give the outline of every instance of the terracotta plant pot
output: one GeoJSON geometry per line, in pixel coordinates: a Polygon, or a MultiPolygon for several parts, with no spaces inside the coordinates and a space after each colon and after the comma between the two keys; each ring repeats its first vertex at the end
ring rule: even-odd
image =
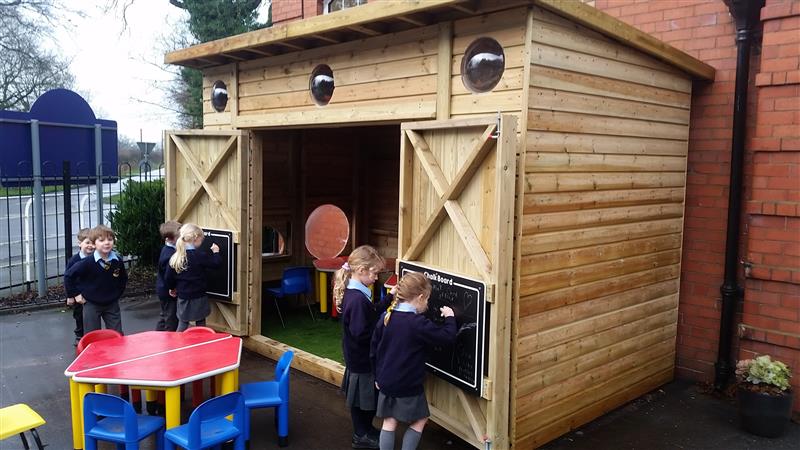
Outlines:
{"type": "Polygon", "coordinates": [[[791,415],[793,397],[791,391],[786,391],[783,395],[775,396],[739,387],[737,391],[740,421],[743,429],[755,435],[772,438],[779,437],[784,433],[786,426],[789,422],[791,415]]]}

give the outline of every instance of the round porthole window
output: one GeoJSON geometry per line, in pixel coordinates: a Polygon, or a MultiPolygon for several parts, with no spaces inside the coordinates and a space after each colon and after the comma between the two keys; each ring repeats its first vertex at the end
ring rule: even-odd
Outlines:
{"type": "Polygon", "coordinates": [[[463,57],[461,64],[461,73],[462,81],[466,88],[473,92],[478,93],[490,91],[497,85],[503,74],[505,66],[505,60],[503,48],[497,41],[491,38],[483,37],[472,42],[468,47],[463,57]]]}
{"type": "Polygon", "coordinates": [[[331,99],[335,88],[333,73],[331,69],[328,65],[322,64],[316,67],[312,72],[309,83],[310,94],[313,100],[317,105],[322,106],[327,105],[331,99]]]}
{"type": "Polygon", "coordinates": [[[213,83],[212,87],[211,96],[211,102],[213,107],[215,111],[220,112],[224,111],[226,107],[228,99],[228,92],[225,83],[219,80],[218,80],[213,83]]]}

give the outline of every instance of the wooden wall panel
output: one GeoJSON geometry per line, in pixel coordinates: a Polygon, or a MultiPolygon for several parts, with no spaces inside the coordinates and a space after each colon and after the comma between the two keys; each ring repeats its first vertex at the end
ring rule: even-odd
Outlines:
{"type": "Polygon", "coordinates": [[[238,127],[266,127],[288,125],[382,121],[392,121],[415,118],[431,118],[435,117],[438,66],[437,53],[439,38],[439,25],[370,38],[240,63],[238,75],[240,99],[238,103],[238,115],[232,120],[238,127]],[[309,79],[312,71],[318,64],[327,64],[333,71],[336,87],[330,103],[323,107],[315,105],[309,94],[309,79]]]}
{"type": "Polygon", "coordinates": [[[453,29],[453,49],[451,73],[451,117],[479,116],[501,112],[510,113],[519,113],[525,105],[523,79],[528,63],[525,57],[527,22],[528,11],[524,8],[516,8],[495,13],[479,16],[455,22],[453,29]],[[466,89],[461,78],[461,64],[466,49],[472,42],[481,37],[489,37],[494,39],[504,48],[505,62],[505,71],[497,86],[487,93],[475,94],[466,89]]]}
{"type": "Polygon", "coordinates": [[[533,448],[670,379],[674,359],[685,190],[691,84],[689,77],[658,61],[543,10],[534,7],[530,58],[526,146],[520,231],[519,301],[515,317],[514,403],[512,413],[515,448],[533,448]]]}

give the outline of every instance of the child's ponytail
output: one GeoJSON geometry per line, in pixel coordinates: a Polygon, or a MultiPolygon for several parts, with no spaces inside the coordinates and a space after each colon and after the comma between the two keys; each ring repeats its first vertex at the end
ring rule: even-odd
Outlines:
{"type": "Polygon", "coordinates": [[[192,223],[188,223],[181,226],[178,239],[177,239],[175,244],[176,250],[169,260],[170,267],[175,270],[176,273],[180,273],[186,269],[187,263],[187,245],[193,242],[200,237],[203,233],[202,229],[198,226],[192,223]]]}
{"type": "Polygon", "coordinates": [[[337,311],[341,313],[342,309],[341,305],[346,287],[351,277],[351,270],[349,265],[346,263],[334,273],[334,282],[333,297],[337,311]]]}

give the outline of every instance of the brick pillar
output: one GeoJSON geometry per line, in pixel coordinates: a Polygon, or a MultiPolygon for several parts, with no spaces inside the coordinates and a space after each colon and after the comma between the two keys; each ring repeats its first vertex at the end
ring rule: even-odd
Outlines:
{"type": "Polygon", "coordinates": [[[755,78],[757,105],[754,134],[748,144],[752,159],[747,187],[746,220],[748,225],[745,257],[747,270],[746,290],[740,327],[740,358],[750,358],[759,354],[768,354],[792,366],[796,411],[800,411],[800,2],[789,0],[767,0],[761,14],[763,33],[761,63],[755,78]]]}

